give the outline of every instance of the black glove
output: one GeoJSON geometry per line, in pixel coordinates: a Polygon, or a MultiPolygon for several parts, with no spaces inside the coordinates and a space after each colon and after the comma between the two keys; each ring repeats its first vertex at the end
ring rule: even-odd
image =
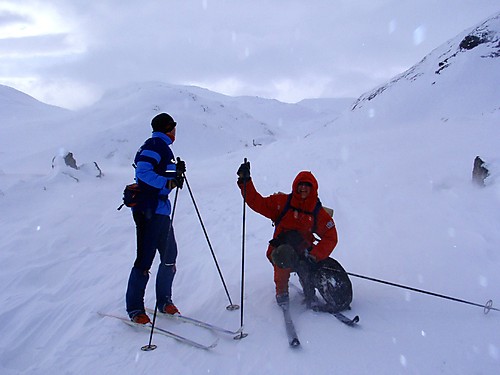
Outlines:
{"type": "Polygon", "coordinates": [[[307,262],[312,265],[316,265],[317,263],[317,261],[314,255],[310,254],[310,251],[306,250],[304,255],[307,262]]]}
{"type": "Polygon", "coordinates": [[[176,166],[176,173],[177,177],[182,176],[186,171],[186,165],[184,161],[182,161],[178,156],[176,166]]]}
{"type": "Polygon", "coordinates": [[[175,181],[176,186],[181,189],[183,188],[184,180],[184,176],[182,175],[178,176],[177,176],[174,181],[175,181]]]}
{"type": "Polygon", "coordinates": [[[241,183],[249,181],[251,179],[250,172],[250,163],[249,161],[245,161],[245,162],[241,164],[237,172],[238,177],[238,183],[242,182],[241,183]]]}
{"type": "Polygon", "coordinates": [[[173,190],[178,187],[178,188],[182,189],[183,188],[184,178],[183,176],[178,176],[173,179],[169,180],[168,179],[167,186],[170,190],[173,190]]]}

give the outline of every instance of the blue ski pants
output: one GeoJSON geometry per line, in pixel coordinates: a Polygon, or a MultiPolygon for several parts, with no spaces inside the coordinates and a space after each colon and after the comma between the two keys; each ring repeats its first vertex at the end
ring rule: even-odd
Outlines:
{"type": "Polygon", "coordinates": [[[161,258],[156,279],[156,301],[159,308],[163,308],[164,305],[171,302],[172,290],[172,285],[176,269],[177,246],[171,221],[169,216],[156,214],[147,216],[141,211],[133,211],[133,216],[136,226],[137,252],[135,261],[129,277],[126,295],[126,306],[127,312],[131,318],[139,313],[145,312],[144,299],[146,287],[149,279],[149,272],[155,257],[157,250],[161,258]]]}

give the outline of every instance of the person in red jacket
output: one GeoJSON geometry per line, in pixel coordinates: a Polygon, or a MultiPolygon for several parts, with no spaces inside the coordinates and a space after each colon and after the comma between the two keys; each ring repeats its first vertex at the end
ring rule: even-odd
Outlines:
{"type": "Polygon", "coordinates": [[[322,207],[318,197],[318,182],[311,172],[307,171],[300,172],[293,181],[291,195],[279,193],[264,197],[256,190],[250,175],[250,163],[246,160],[238,170],[238,185],[249,207],[256,212],[272,220],[275,224],[275,231],[266,253],[267,257],[274,266],[274,279],[276,290],[276,300],[279,305],[288,304],[288,298],[289,279],[291,272],[297,272],[301,284],[303,288],[306,304],[310,307],[317,302],[314,283],[311,278],[312,273],[318,269],[318,264],[328,258],[337,244],[338,240],[337,231],[333,218],[322,207]]]}

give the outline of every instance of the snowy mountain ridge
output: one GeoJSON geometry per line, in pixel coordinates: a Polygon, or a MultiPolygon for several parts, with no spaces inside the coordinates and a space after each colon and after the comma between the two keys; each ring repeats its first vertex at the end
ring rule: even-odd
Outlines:
{"type": "MultiPolygon", "coordinates": [[[[130,140],[146,137],[150,131],[148,127],[151,118],[157,113],[164,111],[169,112],[179,123],[177,147],[186,150],[184,157],[191,158],[201,154],[210,156],[232,152],[241,148],[262,146],[276,141],[278,137],[290,136],[295,137],[305,135],[314,129],[331,120],[332,114],[338,116],[343,110],[347,110],[350,100],[331,99],[327,102],[335,104],[333,108],[326,112],[324,103],[316,109],[296,104],[282,103],[276,100],[246,97],[234,98],[197,87],[172,85],[158,82],[133,83],[131,85],[107,92],[100,101],[85,109],[77,111],[69,111],[36,102],[34,108],[40,108],[36,115],[22,107],[9,107],[11,115],[5,117],[3,127],[13,146],[24,137],[17,130],[24,121],[22,116],[29,113],[27,121],[35,117],[40,121],[42,113],[50,113],[55,108],[61,116],[47,115],[51,120],[47,123],[32,129],[34,135],[43,141],[46,149],[43,157],[48,161],[58,149],[70,150],[78,157],[88,160],[108,160],[121,165],[129,165],[138,146],[130,140]],[[98,155],[88,155],[87,150],[96,144],[100,145],[98,155]],[[90,124],[98,123],[97,131],[90,124]],[[196,150],[195,156],[189,150],[196,150]],[[103,117],[111,120],[102,121],[103,117]]],[[[16,90],[8,88],[19,96],[24,95],[16,90]]],[[[6,107],[8,101],[2,99],[6,107]]]]}
{"type": "Polygon", "coordinates": [[[61,108],[43,103],[28,95],[8,86],[0,85],[0,111],[4,120],[13,122],[22,121],[28,121],[36,117],[38,122],[40,119],[67,115],[69,111],[61,108]]]}
{"type": "Polygon", "coordinates": [[[389,82],[364,94],[356,100],[352,108],[352,112],[362,112],[366,115],[371,116],[375,113],[396,121],[405,119],[405,109],[412,105],[420,115],[417,119],[424,119],[431,114],[442,121],[463,116],[473,117],[478,114],[489,114],[500,110],[500,104],[498,100],[498,86],[500,82],[500,12],[474,27],[464,32],[437,48],[415,65],[389,82]],[[447,85],[453,85],[454,91],[447,91],[445,97],[441,93],[447,85]]]}

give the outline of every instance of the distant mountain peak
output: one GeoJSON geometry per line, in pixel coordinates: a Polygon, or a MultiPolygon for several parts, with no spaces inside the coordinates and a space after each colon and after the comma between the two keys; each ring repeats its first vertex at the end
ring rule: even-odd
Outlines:
{"type": "Polygon", "coordinates": [[[0,85],[0,105],[1,119],[4,121],[16,121],[33,119],[48,118],[55,115],[65,115],[71,111],[65,109],[44,103],[31,96],[11,87],[3,85],[0,85]]]}
{"type": "MultiPolygon", "coordinates": [[[[442,61],[438,62],[439,68],[434,72],[439,75],[443,70],[449,66],[452,60],[462,53],[466,53],[480,46],[484,47],[484,52],[480,53],[480,58],[495,58],[500,57],[500,29],[499,25],[500,19],[500,13],[484,22],[480,25],[476,27],[466,35],[454,49],[456,51],[442,61]]],[[[456,38],[452,42],[456,43],[456,38]]]]}
{"type": "Polygon", "coordinates": [[[362,109],[374,111],[379,107],[378,113],[404,115],[404,107],[416,106],[423,115],[437,110],[438,116],[442,118],[452,114],[460,116],[467,115],[482,114],[498,110],[498,103],[493,97],[498,95],[498,82],[500,82],[500,69],[498,57],[500,57],[500,12],[478,25],[463,32],[434,50],[413,66],[388,82],[360,96],[353,104],[352,111],[358,111],[362,109]]]}
{"type": "Polygon", "coordinates": [[[474,49],[480,45],[485,44],[492,51],[488,54],[481,57],[486,58],[493,58],[500,57],[500,13],[497,14],[475,28],[467,35],[463,38],[459,45],[461,51],[474,49]]]}

